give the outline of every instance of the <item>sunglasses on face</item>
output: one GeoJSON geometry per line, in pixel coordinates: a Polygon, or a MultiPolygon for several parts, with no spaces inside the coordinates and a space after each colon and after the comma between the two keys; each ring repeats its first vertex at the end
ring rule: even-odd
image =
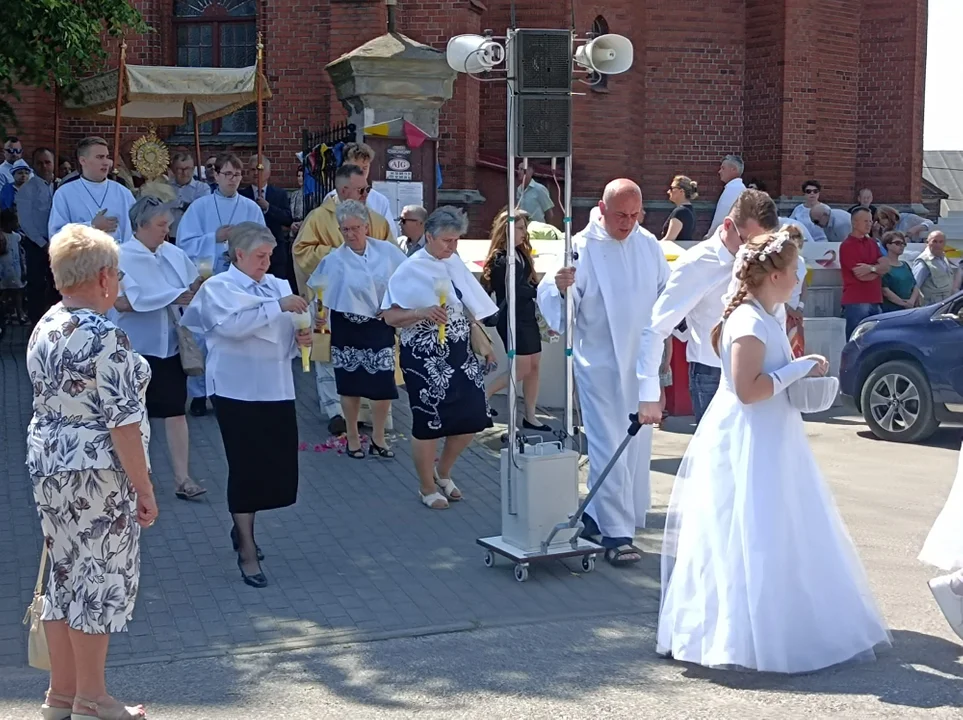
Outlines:
{"type": "Polygon", "coordinates": [[[23,151],[22,149],[16,148],[4,148],[4,152],[14,155],[22,155],[23,151]]]}
{"type": "Polygon", "coordinates": [[[812,188],[808,188],[804,190],[804,193],[808,195],[811,194],[818,194],[820,191],[818,189],[812,188]]]}

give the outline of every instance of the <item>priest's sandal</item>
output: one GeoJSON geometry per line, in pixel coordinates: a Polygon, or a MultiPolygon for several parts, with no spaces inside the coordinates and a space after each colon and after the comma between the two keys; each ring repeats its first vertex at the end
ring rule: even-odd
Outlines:
{"type": "Polygon", "coordinates": [[[641,560],[641,550],[638,549],[631,545],[623,545],[616,548],[609,548],[605,550],[605,559],[612,565],[616,567],[622,567],[637,563],[641,560]]]}
{"type": "Polygon", "coordinates": [[[395,457],[395,453],[387,447],[383,447],[371,440],[368,453],[370,455],[375,455],[382,458],[390,459],[395,457]]]}
{"type": "Polygon", "coordinates": [[[423,504],[429,508],[436,510],[446,509],[450,506],[448,501],[440,492],[434,492],[427,495],[419,492],[419,495],[423,504]]]}
{"type": "Polygon", "coordinates": [[[268,585],[268,581],[263,572],[259,572],[249,575],[244,571],[242,564],[242,559],[238,555],[237,564],[244,583],[255,588],[263,588],[268,585]]]}
{"type": "Polygon", "coordinates": [[[448,501],[455,502],[462,500],[463,496],[461,492],[451,478],[441,478],[436,467],[434,473],[434,481],[440,492],[448,501]]]}
{"type": "Polygon", "coordinates": [[[185,500],[194,500],[206,494],[207,490],[196,483],[192,479],[188,478],[182,483],[175,486],[175,496],[180,499],[185,500]]]}
{"type": "MultiPolygon", "coordinates": [[[[230,533],[230,537],[233,549],[236,553],[239,549],[239,541],[236,527],[232,526],[230,533]]],[[[263,561],[265,556],[259,546],[255,544],[256,552],[257,561],[263,561]]]]}
{"type": "Polygon", "coordinates": [[[125,706],[119,703],[111,704],[99,703],[79,697],[74,698],[74,711],[71,716],[73,720],[129,720],[137,718],[147,718],[146,711],[142,705],[134,707],[125,706]]]}
{"type": "Polygon", "coordinates": [[[43,720],[70,720],[72,713],[72,708],[75,698],[54,693],[49,690],[47,690],[45,702],[41,705],[41,711],[43,720]],[[56,706],[49,704],[53,702],[58,704],[56,706]]]}

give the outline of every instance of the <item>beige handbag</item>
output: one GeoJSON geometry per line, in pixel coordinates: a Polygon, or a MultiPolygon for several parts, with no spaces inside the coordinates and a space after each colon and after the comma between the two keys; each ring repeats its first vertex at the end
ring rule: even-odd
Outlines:
{"type": "Polygon", "coordinates": [[[33,598],[27,609],[23,622],[28,628],[28,664],[37,669],[50,671],[50,659],[42,618],[43,605],[44,601],[43,592],[43,584],[48,554],[46,539],[44,538],[41,560],[34,592],[33,598]]]}
{"type": "Polygon", "coordinates": [[[167,307],[177,335],[180,361],[185,374],[189,376],[200,376],[204,374],[205,367],[203,354],[196,341],[192,332],[180,324],[180,317],[172,306],[167,307]]]}

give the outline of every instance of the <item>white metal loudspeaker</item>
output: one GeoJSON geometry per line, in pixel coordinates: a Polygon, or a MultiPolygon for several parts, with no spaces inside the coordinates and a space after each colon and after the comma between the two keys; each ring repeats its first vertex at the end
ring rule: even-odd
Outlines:
{"type": "Polygon", "coordinates": [[[634,53],[633,44],[628,38],[615,34],[605,34],[594,39],[585,45],[577,48],[574,59],[577,64],[588,69],[603,75],[619,74],[626,72],[632,66],[634,53]]]}

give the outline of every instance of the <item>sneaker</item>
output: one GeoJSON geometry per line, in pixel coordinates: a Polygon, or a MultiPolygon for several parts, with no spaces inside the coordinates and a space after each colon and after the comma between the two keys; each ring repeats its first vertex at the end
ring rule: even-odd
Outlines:
{"type": "Polygon", "coordinates": [[[954,592],[950,584],[956,575],[952,574],[932,579],[928,584],[939,607],[950,626],[959,637],[963,640],[963,596],[954,592]]]}
{"type": "Polygon", "coordinates": [[[200,397],[198,398],[192,398],[190,405],[190,412],[193,417],[201,417],[207,414],[207,397],[200,397]]]}
{"type": "Polygon", "coordinates": [[[341,415],[336,415],[329,420],[328,426],[328,430],[331,435],[338,436],[346,433],[346,423],[344,419],[341,415]]]}

